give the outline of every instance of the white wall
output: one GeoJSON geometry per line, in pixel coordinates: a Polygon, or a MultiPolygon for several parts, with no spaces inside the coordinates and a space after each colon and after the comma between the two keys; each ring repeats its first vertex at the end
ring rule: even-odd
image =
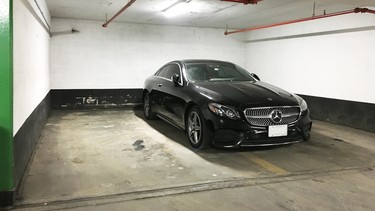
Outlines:
{"type": "Polygon", "coordinates": [[[224,29],[197,28],[169,26],[146,25],[117,23],[112,23],[106,28],[102,27],[103,22],[93,21],[62,19],[56,19],[52,18],[52,28],[55,33],[51,41],[51,89],[86,89],[125,88],[142,88],[144,80],[164,64],[174,59],[192,59],[196,58],[207,59],[218,59],[230,61],[245,66],[245,47],[244,42],[245,34],[228,37],[223,35],[224,29]],[[71,28],[75,28],[81,32],[70,34],[71,28]]]}
{"type": "Polygon", "coordinates": [[[277,27],[247,33],[247,46],[246,67],[249,71],[257,73],[263,81],[268,82],[293,92],[301,94],[362,102],[375,103],[375,82],[375,69],[374,65],[375,57],[375,14],[354,14],[277,27]],[[268,42],[261,40],[271,38],[268,42]],[[363,27],[367,27],[365,31],[363,27]]]}
{"type": "MultiPolygon", "coordinates": [[[[49,43],[50,37],[39,21],[43,20],[33,0],[13,0],[13,79],[13,132],[13,136],[17,133],[19,129],[32,112],[45,97],[48,93],[50,89],[49,62],[49,43]]],[[[45,15],[49,20],[49,14],[44,0],[37,0],[45,15]]]]}

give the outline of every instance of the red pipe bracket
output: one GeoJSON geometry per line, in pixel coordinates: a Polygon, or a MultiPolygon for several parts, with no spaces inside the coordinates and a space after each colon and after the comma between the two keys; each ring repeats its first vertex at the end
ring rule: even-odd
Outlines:
{"type": "Polygon", "coordinates": [[[222,1],[233,2],[238,3],[242,3],[246,5],[249,4],[256,4],[261,1],[263,0],[220,0],[222,1]]]}

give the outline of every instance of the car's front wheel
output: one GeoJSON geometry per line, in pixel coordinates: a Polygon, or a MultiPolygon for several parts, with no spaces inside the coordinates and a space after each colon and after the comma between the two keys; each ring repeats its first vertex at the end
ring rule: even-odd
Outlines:
{"type": "Polygon", "coordinates": [[[203,116],[198,107],[194,106],[195,107],[192,107],[188,113],[185,126],[189,142],[193,148],[199,149],[203,149],[208,147],[211,143],[211,135],[212,133],[206,122],[203,117],[203,116]]]}
{"type": "Polygon", "coordinates": [[[143,109],[144,115],[146,119],[151,120],[156,119],[156,115],[152,110],[151,104],[150,97],[148,92],[147,91],[144,95],[143,100],[143,109]]]}

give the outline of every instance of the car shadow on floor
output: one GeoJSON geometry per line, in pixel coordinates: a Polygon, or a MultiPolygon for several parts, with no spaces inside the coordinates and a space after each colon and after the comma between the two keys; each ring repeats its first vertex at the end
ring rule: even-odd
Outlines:
{"type": "MultiPolygon", "coordinates": [[[[372,153],[367,149],[354,145],[344,140],[338,139],[333,135],[332,136],[320,133],[320,130],[313,130],[311,136],[311,140],[306,142],[304,141],[299,143],[287,145],[266,147],[254,147],[232,148],[217,148],[213,147],[202,150],[197,150],[191,147],[187,140],[185,131],[176,128],[161,120],[157,120],[149,121],[144,118],[142,110],[135,111],[135,115],[145,121],[153,128],[170,139],[192,151],[194,151],[197,155],[210,162],[225,166],[229,166],[238,169],[244,169],[249,164],[246,162],[242,162],[242,160],[249,160],[249,155],[257,155],[276,163],[283,162],[299,163],[296,165],[301,166],[300,170],[305,170],[311,167],[304,166],[305,160],[312,160],[323,161],[329,163],[325,166],[349,167],[353,165],[361,166],[365,163],[369,164],[368,160],[371,160],[372,153]],[[296,161],[297,156],[300,160],[296,161]]],[[[319,169],[319,166],[311,166],[312,169],[319,169]]]]}
{"type": "Polygon", "coordinates": [[[202,150],[198,150],[191,147],[187,139],[185,131],[173,126],[170,124],[160,119],[152,120],[146,120],[143,114],[143,110],[135,110],[134,112],[136,116],[146,122],[151,127],[170,139],[183,146],[199,154],[220,153],[225,153],[246,152],[270,150],[285,147],[291,146],[289,145],[273,146],[261,147],[252,147],[230,148],[220,148],[212,146],[209,148],[202,150]]]}

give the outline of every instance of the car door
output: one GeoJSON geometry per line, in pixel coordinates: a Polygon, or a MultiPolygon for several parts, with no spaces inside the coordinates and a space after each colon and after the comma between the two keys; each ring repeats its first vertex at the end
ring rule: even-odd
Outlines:
{"type": "Polygon", "coordinates": [[[184,111],[186,103],[185,98],[184,86],[181,68],[180,64],[174,62],[169,68],[167,76],[169,80],[162,86],[165,91],[165,96],[164,94],[165,99],[163,102],[163,106],[166,116],[176,124],[183,128],[184,123],[183,115],[184,117],[184,111]],[[178,83],[173,82],[173,77],[176,73],[180,77],[178,83]]]}
{"type": "Polygon", "coordinates": [[[153,87],[150,95],[152,103],[153,111],[159,114],[164,115],[166,114],[165,110],[163,106],[165,103],[162,101],[165,100],[165,91],[163,85],[164,84],[166,83],[168,79],[167,78],[168,72],[170,65],[168,64],[163,67],[156,73],[154,78],[152,81],[152,87],[153,87]]]}

